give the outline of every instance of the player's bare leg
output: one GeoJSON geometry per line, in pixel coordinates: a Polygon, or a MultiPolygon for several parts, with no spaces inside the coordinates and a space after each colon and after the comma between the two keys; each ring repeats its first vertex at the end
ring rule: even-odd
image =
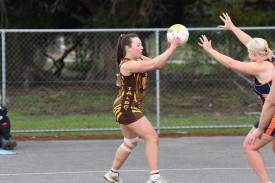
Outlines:
{"type": "MultiPolygon", "coordinates": [[[[252,167],[256,173],[262,183],[270,183],[270,180],[267,173],[265,162],[260,152],[259,153],[259,149],[263,147],[273,140],[274,140],[274,137],[269,136],[265,134],[260,138],[262,139],[257,139],[254,144],[255,145],[250,146],[247,142],[250,135],[250,133],[249,133],[246,138],[243,144],[244,151],[249,162],[252,167]]],[[[255,128],[253,126],[252,132],[255,128]]]]}

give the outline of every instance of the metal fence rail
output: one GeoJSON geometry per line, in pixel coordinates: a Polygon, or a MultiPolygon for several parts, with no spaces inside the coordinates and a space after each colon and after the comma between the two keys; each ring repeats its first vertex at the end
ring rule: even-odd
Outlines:
{"type": "MultiPolygon", "coordinates": [[[[112,117],[112,103],[116,96],[118,89],[115,85],[117,71],[114,58],[114,50],[118,36],[122,33],[137,32],[145,47],[144,54],[152,58],[164,52],[167,47],[166,38],[167,28],[150,28],[146,29],[95,29],[25,30],[1,29],[2,103],[8,107],[13,124],[12,133],[74,132],[95,131],[115,131],[119,130],[112,117]],[[59,117],[76,117],[67,123],[59,124],[59,117]],[[94,118],[98,119],[98,124],[87,123],[85,129],[82,124],[94,118]],[[99,123],[103,120],[110,121],[110,125],[103,126],[99,123]],[[54,119],[44,121],[45,117],[54,119]],[[88,120],[80,118],[88,116],[88,120]]],[[[143,111],[154,125],[159,134],[161,130],[186,129],[222,128],[249,128],[257,119],[261,110],[259,103],[253,93],[250,76],[243,75],[227,69],[220,65],[197,45],[201,34],[205,34],[212,42],[213,47],[221,52],[238,60],[248,61],[247,50],[231,32],[218,28],[189,28],[190,36],[187,44],[177,49],[166,66],[161,71],[149,71],[147,94],[144,105],[143,111]]],[[[268,40],[270,48],[274,47],[274,27],[240,27],[253,37],[262,37],[268,40]]]]}

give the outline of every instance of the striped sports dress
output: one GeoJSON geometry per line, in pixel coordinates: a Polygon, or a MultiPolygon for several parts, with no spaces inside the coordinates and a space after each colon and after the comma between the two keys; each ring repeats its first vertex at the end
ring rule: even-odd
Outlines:
{"type": "MultiPolygon", "coordinates": [[[[145,72],[143,73],[132,73],[132,74],[128,76],[123,76],[120,72],[119,76],[120,84],[120,88],[119,93],[113,105],[113,113],[114,111],[116,121],[120,123],[121,124],[129,124],[134,122],[144,116],[144,114],[140,111],[145,95],[145,90],[147,77],[147,73],[145,72]]],[[[119,67],[124,63],[131,60],[124,58],[123,58],[120,63],[119,67]]],[[[137,61],[142,61],[142,59],[137,59],[137,61]]]]}
{"type": "MultiPolygon", "coordinates": [[[[257,78],[254,75],[254,91],[257,96],[257,98],[261,99],[262,103],[262,107],[263,106],[265,101],[269,94],[271,88],[272,80],[268,81],[269,82],[263,83],[263,84],[259,82],[257,78]]],[[[270,136],[275,136],[275,114],[274,114],[272,119],[266,128],[265,127],[264,133],[270,136]]],[[[268,59],[264,61],[268,61],[274,64],[275,64],[275,59],[273,56],[271,61],[268,59]]],[[[257,128],[258,128],[259,122],[259,121],[253,126],[257,128]]]]}

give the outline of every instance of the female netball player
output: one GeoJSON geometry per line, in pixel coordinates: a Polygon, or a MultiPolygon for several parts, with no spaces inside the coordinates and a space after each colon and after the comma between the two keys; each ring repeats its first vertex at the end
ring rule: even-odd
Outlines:
{"type": "Polygon", "coordinates": [[[139,137],[143,138],[146,143],[146,155],[150,171],[150,178],[147,183],[166,183],[167,181],[159,174],[158,163],[158,143],[159,139],[155,130],[149,121],[140,110],[145,96],[145,91],[147,75],[147,71],[155,70],[163,68],[171,55],[176,49],[180,40],[179,38],[174,38],[169,48],[163,53],[153,59],[148,58],[142,55],[143,49],[142,43],[137,34],[131,33],[132,34],[120,35],[116,48],[116,59],[118,66],[119,74],[118,83],[120,86],[119,94],[114,102],[113,109],[116,121],[120,123],[121,130],[124,137],[124,141],[116,152],[111,170],[103,177],[108,181],[114,183],[122,183],[122,181],[119,177],[119,170],[131,152],[136,147],[139,137]]]}
{"type": "MultiPolygon", "coordinates": [[[[256,128],[250,136],[248,142],[249,145],[254,145],[255,140],[260,139],[261,139],[265,132],[266,132],[265,128],[269,126],[269,124],[273,117],[275,113],[275,85],[274,83],[271,87],[270,92],[267,98],[266,99],[265,104],[262,109],[262,111],[259,122],[258,128],[256,128]]],[[[275,152],[275,143],[274,142],[272,143],[274,154],[275,152]]],[[[275,81],[275,77],[273,77],[272,81],[275,81]]]]}
{"type": "MultiPolygon", "coordinates": [[[[227,13],[223,13],[223,16],[219,16],[224,23],[224,25],[218,26],[232,31],[243,44],[247,47],[248,51],[249,58],[252,62],[241,62],[220,53],[211,47],[211,40],[209,41],[205,35],[202,35],[200,39],[201,43],[197,43],[203,47],[205,51],[212,55],[215,59],[228,68],[245,74],[254,75],[254,90],[257,95],[261,98],[263,104],[270,91],[271,84],[272,80],[275,76],[275,68],[274,63],[275,59],[273,53],[268,46],[267,41],[261,38],[255,38],[253,39],[248,35],[233,25],[231,20],[227,13]]],[[[248,141],[258,127],[258,123],[256,123],[252,129],[248,134],[243,144],[244,151],[249,162],[252,167],[256,173],[262,183],[269,183],[270,181],[266,169],[265,163],[259,149],[271,142],[275,143],[274,139],[275,127],[275,119],[273,116],[273,119],[265,128],[262,138],[255,140],[254,145],[249,145],[248,141]]]]}

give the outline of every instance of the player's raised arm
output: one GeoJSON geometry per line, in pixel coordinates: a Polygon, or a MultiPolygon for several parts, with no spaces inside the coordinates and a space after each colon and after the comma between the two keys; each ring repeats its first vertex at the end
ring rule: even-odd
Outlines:
{"type": "MultiPolygon", "coordinates": [[[[148,61],[137,62],[133,60],[131,60],[122,64],[120,68],[121,73],[126,76],[132,74],[130,73],[145,72],[153,70],[157,70],[163,68],[166,64],[168,60],[171,55],[176,49],[177,48],[180,41],[180,39],[178,38],[174,38],[169,48],[164,52],[160,55],[148,61]]],[[[143,56],[141,55],[140,57],[142,58],[143,56]]],[[[133,43],[134,44],[135,44],[134,40],[133,43]]]]}
{"type": "MultiPolygon", "coordinates": [[[[209,41],[208,38],[204,35],[203,34],[200,38],[200,41],[202,41],[198,43],[200,46],[204,48],[204,50],[214,57],[215,59],[223,65],[228,68],[245,74],[254,75],[259,75],[267,70],[271,64],[267,62],[262,63],[260,62],[242,62],[234,59],[221,53],[216,50],[212,48],[212,44],[210,39],[209,41]]],[[[254,51],[250,51],[251,57],[256,57],[256,53],[254,51]]]]}
{"type": "Polygon", "coordinates": [[[220,19],[224,22],[224,25],[219,25],[218,27],[227,29],[232,31],[243,44],[247,47],[248,42],[252,40],[252,38],[247,34],[238,28],[233,24],[229,15],[227,14],[229,13],[223,13],[221,17],[220,15],[220,19]]]}

